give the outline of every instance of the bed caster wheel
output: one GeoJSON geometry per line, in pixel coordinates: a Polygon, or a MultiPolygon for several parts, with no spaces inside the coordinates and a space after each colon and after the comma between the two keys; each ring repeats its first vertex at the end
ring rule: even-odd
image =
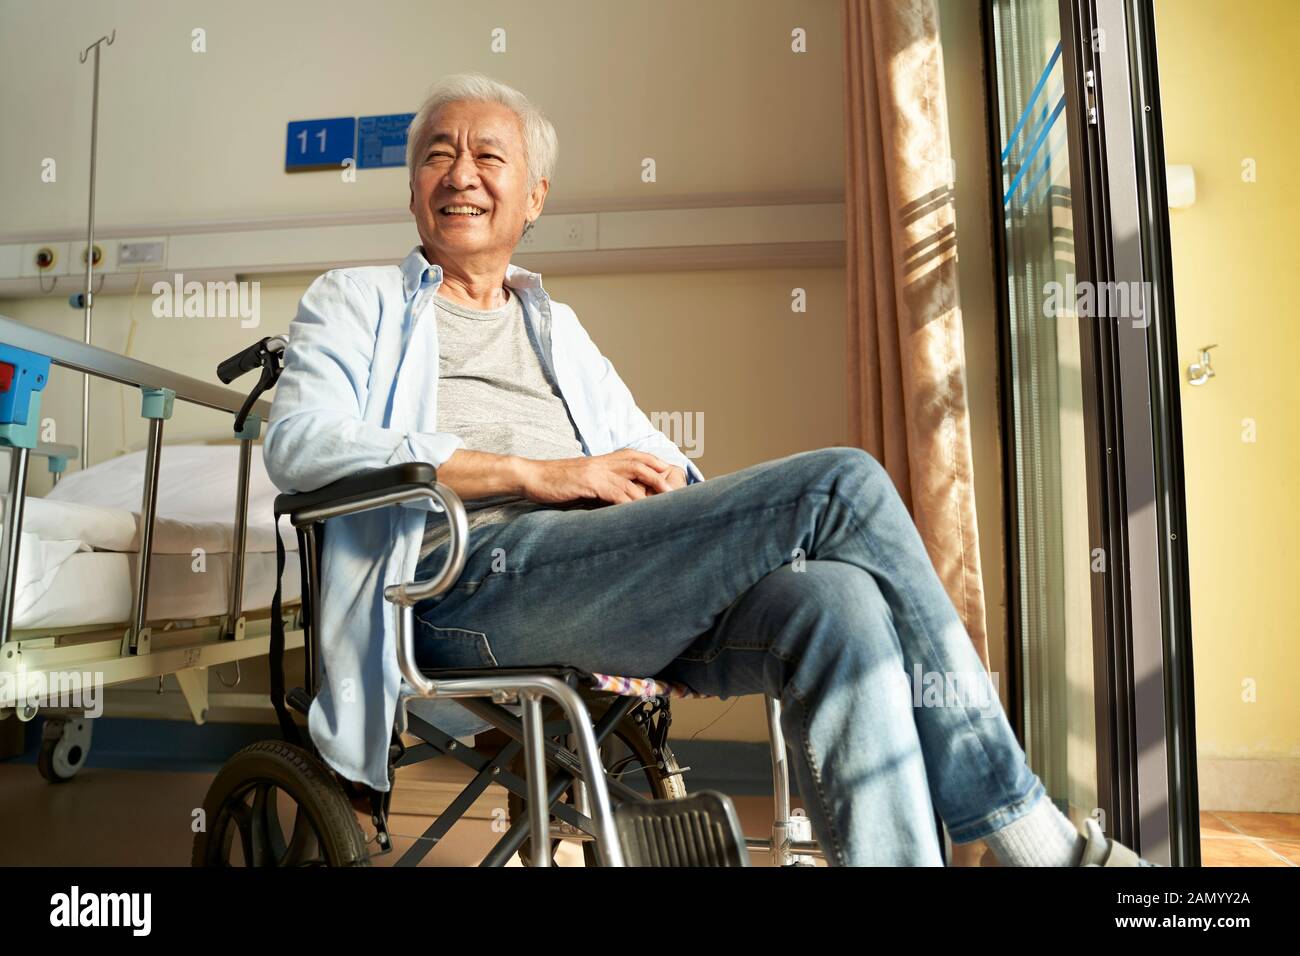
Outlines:
{"type": "Polygon", "coordinates": [[[90,749],[92,725],[89,719],[83,717],[61,718],[53,717],[46,719],[42,732],[41,746],[38,758],[38,769],[42,777],[51,783],[62,783],[71,780],[84,765],[90,749]]]}

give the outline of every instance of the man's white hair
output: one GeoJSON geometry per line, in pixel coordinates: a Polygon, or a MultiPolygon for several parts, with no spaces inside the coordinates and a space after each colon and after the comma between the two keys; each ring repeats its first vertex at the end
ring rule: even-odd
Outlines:
{"type": "Polygon", "coordinates": [[[433,122],[441,108],[451,103],[462,101],[498,103],[512,110],[520,118],[528,170],[527,188],[530,193],[541,179],[552,180],[558,153],[558,139],[553,124],[523,94],[505,84],[479,73],[473,72],[449,75],[435,84],[410,125],[408,134],[407,161],[410,178],[414,180],[418,167],[423,160],[434,132],[433,122]]]}

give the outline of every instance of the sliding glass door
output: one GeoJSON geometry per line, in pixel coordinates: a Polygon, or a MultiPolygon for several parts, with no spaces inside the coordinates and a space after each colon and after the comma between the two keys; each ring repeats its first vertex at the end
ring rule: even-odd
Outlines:
{"type": "Polygon", "coordinates": [[[995,201],[1003,215],[994,241],[1004,279],[1000,330],[1008,540],[1009,663],[1014,714],[1030,760],[1055,801],[1075,819],[1093,815],[1110,834],[1156,861],[1191,865],[1198,860],[1181,443],[1163,159],[1149,0],[984,0],[995,201]]]}
{"type": "Polygon", "coordinates": [[[1014,603],[1009,664],[1016,669],[1013,686],[1020,689],[1016,718],[1031,764],[1058,805],[1077,822],[1091,814],[1106,822],[1098,801],[1091,590],[1092,559],[1088,530],[1088,481],[1081,381],[1079,317],[1074,312],[1075,244],[1062,40],[1057,0],[997,0],[991,5],[990,38],[994,65],[998,152],[995,178],[1001,211],[1005,310],[1002,326],[1005,442],[1013,548],[1009,594],[1014,603]]]}

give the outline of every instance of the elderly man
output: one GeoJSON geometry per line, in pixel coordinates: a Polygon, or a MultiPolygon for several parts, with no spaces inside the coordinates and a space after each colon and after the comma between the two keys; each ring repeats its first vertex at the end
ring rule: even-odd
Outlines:
{"type": "MultiPolygon", "coordinates": [[[[410,204],[421,242],[399,266],[333,270],[311,284],[295,320],[266,440],[265,460],[273,481],[286,492],[311,490],[367,468],[422,459],[467,503],[471,554],[454,590],[417,608],[421,663],[427,666],[513,666],[563,663],[598,672],[669,678],[714,695],[768,694],[780,700],[792,765],[818,839],[833,864],[940,864],[942,857],[932,821],[935,806],[955,843],[986,839],[1002,865],[1134,864],[1137,857],[1092,826],[1082,836],[1049,800],[1014,737],[973,647],[885,470],[862,450],[832,447],[766,463],[709,481],[652,425],[569,308],[549,298],[539,276],[509,263],[518,242],[542,211],[558,153],[555,130],[522,94],[479,74],[448,77],[436,87],[410,127],[410,204]],[[911,674],[956,675],[992,695],[986,700],[914,700],[911,674]]],[[[382,587],[433,573],[448,547],[442,515],[408,507],[332,520],[325,544],[321,627],[325,673],[308,721],[316,746],[341,775],[385,791],[387,750],[400,682],[382,587]]],[[[431,718],[450,733],[473,732],[464,710],[450,701],[431,718]]]]}

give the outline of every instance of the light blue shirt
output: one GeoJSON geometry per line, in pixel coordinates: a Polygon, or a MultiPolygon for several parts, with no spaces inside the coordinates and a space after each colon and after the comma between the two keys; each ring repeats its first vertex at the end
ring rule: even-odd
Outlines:
{"type": "MultiPolygon", "coordinates": [[[[332,270],[315,280],[302,298],[289,337],[265,441],[264,458],[271,479],[282,492],[308,492],[351,475],[393,464],[420,461],[439,466],[464,444],[455,434],[437,432],[438,338],[431,300],[442,281],[442,267],[428,263],[418,245],[400,265],[332,270]]],[[[395,608],[383,599],[384,587],[413,579],[430,501],[335,518],[328,522],[321,565],[320,646],[325,673],[308,717],[310,736],[326,761],[344,777],[387,791],[387,757],[402,681],[396,658],[395,608]]],[[[587,455],[601,455],[623,448],[642,449],[684,469],[691,484],[704,477],[667,437],[654,428],[608,360],[600,352],[568,306],[550,299],[538,274],[509,264],[504,283],[518,295],[542,351],[542,361],[568,406],[587,455]]],[[[489,726],[452,700],[415,700],[407,706],[454,737],[474,733],[489,726]]]]}

